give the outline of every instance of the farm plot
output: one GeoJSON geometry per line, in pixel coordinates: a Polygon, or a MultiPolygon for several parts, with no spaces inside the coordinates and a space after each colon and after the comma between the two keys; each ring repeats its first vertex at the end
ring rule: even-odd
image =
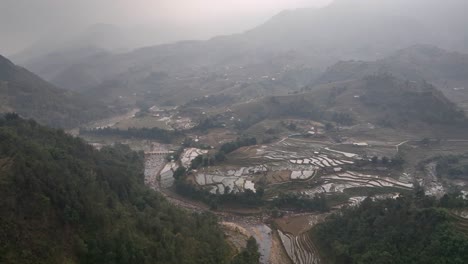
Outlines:
{"type": "Polygon", "coordinates": [[[120,121],[113,126],[116,128],[122,129],[126,130],[130,128],[158,128],[168,130],[173,130],[171,126],[170,126],[164,121],[157,117],[149,116],[145,116],[143,117],[133,117],[133,118],[120,121]]]}
{"type": "Polygon", "coordinates": [[[168,188],[172,186],[174,184],[175,178],[173,177],[174,173],[174,172],[178,167],[177,163],[173,162],[168,162],[163,168],[160,173],[160,184],[162,188],[168,188]]]}
{"type": "Polygon", "coordinates": [[[359,188],[378,188],[391,187],[406,190],[410,190],[413,188],[413,184],[393,179],[393,178],[374,176],[376,175],[367,175],[350,171],[345,172],[327,175],[321,177],[322,184],[312,189],[304,191],[302,194],[310,196],[313,196],[318,193],[343,193],[346,189],[359,188]]]}
{"type": "Polygon", "coordinates": [[[202,155],[208,153],[208,151],[195,148],[187,148],[189,149],[185,149],[180,159],[181,159],[181,163],[183,167],[189,168],[191,164],[191,163],[197,156],[202,155]]]}
{"type": "Polygon", "coordinates": [[[278,230],[279,235],[285,249],[287,253],[291,259],[295,264],[320,264],[321,262],[319,258],[316,250],[307,232],[296,236],[286,233],[284,233],[280,230],[278,230]]]}
{"type": "Polygon", "coordinates": [[[266,181],[270,184],[281,184],[294,181],[309,181],[315,178],[321,171],[321,174],[329,172],[339,172],[344,171],[346,167],[354,164],[356,159],[361,159],[357,154],[332,150],[328,148],[326,143],[296,139],[286,138],[278,142],[268,145],[249,147],[244,148],[229,157],[232,164],[260,164],[268,170],[266,181]]]}
{"type": "Polygon", "coordinates": [[[250,179],[257,174],[266,172],[266,167],[262,166],[256,166],[254,167],[243,167],[236,170],[235,169],[229,170],[224,172],[219,170],[215,170],[210,172],[200,172],[195,175],[195,180],[198,185],[207,188],[211,193],[216,194],[223,194],[227,192],[227,191],[235,193],[242,192],[249,190],[256,193],[255,183],[250,179]]]}

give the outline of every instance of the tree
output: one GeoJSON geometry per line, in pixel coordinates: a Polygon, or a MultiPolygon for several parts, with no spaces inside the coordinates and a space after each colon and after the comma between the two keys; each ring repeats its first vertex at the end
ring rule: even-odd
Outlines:
{"type": "Polygon", "coordinates": [[[175,171],[173,175],[173,176],[176,180],[180,180],[185,174],[187,170],[186,169],[185,167],[181,166],[182,167],[178,167],[175,171]]]}
{"type": "Polygon", "coordinates": [[[385,156],[383,157],[382,158],[382,163],[385,165],[389,163],[389,158],[385,156]]]}

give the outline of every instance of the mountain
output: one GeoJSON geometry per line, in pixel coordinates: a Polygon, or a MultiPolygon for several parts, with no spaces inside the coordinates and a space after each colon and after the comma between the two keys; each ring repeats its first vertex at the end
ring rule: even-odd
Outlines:
{"type": "Polygon", "coordinates": [[[183,102],[205,95],[223,93],[236,95],[240,101],[272,94],[285,94],[307,84],[330,66],[340,60],[373,60],[383,58],[398,49],[402,49],[416,44],[427,43],[450,49],[467,50],[466,33],[461,25],[466,25],[466,18],[459,10],[466,10],[466,1],[455,0],[443,1],[394,1],[386,0],[376,3],[368,0],[341,0],[321,9],[301,9],[282,12],[265,23],[245,33],[214,38],[206,41],[189,41],[143,48],[131,52],[101,57],[91,57],[66,69],[59,69],[60,85],[72,89],[86,90],[85,94],[115,101],[122,96],[132,101],[144,100],[153,101],[158,103],[183,102]],[[147,79],[154,73],[162,73],[168,76],[163,85],[153,83],[147,79]],[[92,73],[83,83],[88,84],[86,89],[77,84],[75,80],[87,75],[82,72],[92,73]],[[172,96],[168,102],[160,102],[161,97],[172,96]],[[424,15],[408,10],[425,10],[424,15]],[[273,87],[270,91],[262,86],[273,87]]]}
{"type": "Polygon", "coordinates": [[[92,72],[86,71],[86,67],[82,69],[74,65],[81,65],[91,58],[96,58],[110,56],[111,53],[101,48],[90,46],[86,47],[65,49],[59,49],[55,51],[31,60],[26,63],[21,64],[46,80],[51,82],[60,87],[67,87],[67,85],[71,83],[74,85],[68,89],[80,92],[82,87],[88,87],[88,85],[94,85],[92,72]],[[67,79],[65,83],[61,80],[67,79]]]}
{"type": "Polygon", "coordinates": [[[417,45],[404,49],[400,50],[389,56],[376,61],[341,61],[330,67],[318,78],[315,84],[319,84],[357,79],[363,78],[365,76],[376,73],[389,73],[399,78],[415,81],[420,81],[424,80],[433,84],[446,94],[447,97],[466,109],[468,105],[468,54],[453,52],[449,52],[433,46],[425,45],[417,45]]]}
{"type": "Polygon", "coordinates": [[[10,61],[4,57],[0,56],[0,112],[16,112],[22,116],[36,119],[42,123],[57,127],[75,127],[83,123],[108,116],[111,112],[110,108],[105,107],[95,100],[86,99],[72,92],[60,89],[43,80],[34,74],[23,68],[15,65],[10,61]]]}
{"type": "Polygon", "coordinates": [[[391,55],[379,60],[367,62],[368,61],[342,61],[328,68],[320,77],[317,82],[322,83],[341,81],[360,78],[366,75],[378,72],[387,72],[398,76],[405,79],[416,80],[425,80],[439,84],[443,84],[448,82],[461,84],[468,83],[468,54],[447,51],[434,46],[426,45],[416,45],[398,51],[391,55]]]}
{"type": "Polygon", "coordinates": [[[381,74],[367,76],[360,79],[326,84],[314,87],[312,91],[284,96],[273,96],[233,107],[234,114],[249,125],[253,124],[267,118],[296,117],[335,123],[344,126],[349,126],[355,124],[366,124],[370,123],[383,127],[406,129],[443,126],[452,127],[461,127],[466,125],[466,115],[441,92],[432,85],[423,81],[415,82],[402,80],[388,74],[381,74]]]}
{"type": "MultiPolygon", "coordinates": [[[[22,120],[16,115],[10,114],[0,118],[0,202],[0,263],[40,264],[69,263],[199,263],[207,264],[230,263],[231,253],[215,217],[211,215],[198,213],[191,214],[175,207],[161,196],[144,185],[144,158],[142,153],[133,152],[125,146],[106,147],[99,151],[86,144],[80,139],[67,135],[63,131],[50,129],[31,121],[22,120]]],[[[235,263],[256,263],[252,261],[235,263]]]]}

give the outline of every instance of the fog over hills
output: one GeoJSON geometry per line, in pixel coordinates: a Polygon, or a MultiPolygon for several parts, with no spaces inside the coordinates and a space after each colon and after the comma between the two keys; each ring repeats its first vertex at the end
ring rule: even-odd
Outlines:
{"type": "Polygon", "coordinates": [[[58,88],[47,82],[25,69],[17,66],[7,59],[0,55],[0,113],[10,112],[14,111],[26,118],[33,118],[42,123],[50,126],[70,128],[88,122],[92,120],[106,117],[112,113],[109,109],[98,102],[98,100],[82,98],[82,96],[66,90],[58,88]]]}
{"type": "MultiPolygon", "coordinates": [[[[201,93],[188,91],[187,87],[195,91],[208,88],[207,93],[238,90],[235,86],[239,84],[257,85],[263,77],[292,80],[293,86],[278,88],[277,92],[287,92],[305,85],[324,71],[329,66],[341,60],[373,60],[383,58],[398,49],[402,49],[417,44],[429,44],[447,48],[455,48],[461,51],[467,50],[466,33],[460,25],[467,19],[460,12],[466,6],[466,2],[457,0],[443,1],[379,1],[378,5],[371,1],[340,0],[320,9],[301,9],[282,12],[256,28],[241,34],[214,38],[207,41],[188,41],[149,47],[122,54],[84,57],[72,63],[60,63],[60,56],[54,65],[50,65],[47,58],[38,60],[28,66],[36,72],[58,85],[79,91],[87,90],[105,97],[112,95],[127,96],[134,93],[147,92],[159,93],[159,88],[144,82],[154,72],[161,72],[168,75],[166,82],[171,82],[174,86],[183,87],[188,99],[201,93]],[[222,86],[208,80],[187,86],[181,81],[201,74],[208,76],[232,76],[224,78],[222,86]],[[418,10],[418,6],[424,9],[424,14],[407,10],[418,10]],[[100,92],[92,91],[102,89],[103,84],[108,92],[100,92]],[[300,72],[309,72],[307,78],[300,72]],[[433,21],[445,21],[435,25],[433,21]],[[113,88],[108,87],[109,82],[113,83],[113,88]],[[226,84],[226,80],[234,82],[226,84]]],[[[257,92],[246,96],[261,96],[267,92],[257,92]]]]}
{"type": "Polygon", "coordinates": [[[468,29],[468,0],[84,0],[2,0],[0,4],[0,213],[0,263],[11,264],[199,264],[381,264],[468,263],[468,29]]]}
{"type": "Polygon", "coordinates": [[[326,70],[312,85],[359,79],[372,74],[381,73],[388,73],[406,80],[417,81],[426,81],[433,84],[446,94],[448,98],[457,103],[466,110],[468,106],[468,54],[447,51],[434,46],[424,45],[416,45],[398,51],[384,58],[374,61],[342,61],[337,63],[326,70]]]}

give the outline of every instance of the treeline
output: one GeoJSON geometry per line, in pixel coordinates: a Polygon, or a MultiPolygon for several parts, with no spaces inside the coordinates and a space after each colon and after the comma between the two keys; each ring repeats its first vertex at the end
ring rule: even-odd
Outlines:
{"type": "MultiPolygon", "coordinates": [[[[162,197],[144,185],[144,158],[142,153],[133,152],[125,146],[106,147],[99,151],[84,143],[81,139],[66,135],[63,131],[45,128],[32,121],[25,121],[14,115],[8,115],[0,121],[0,263],[42,264],[67,263],[107,263],[111,264],[138,263],[214,263],[232,263],[229,258],[230,250],[218,225],[216,217],[210,214],[190,214],[173,206],[162,197]]],[[[253,259],[247,258],[245,260],[253,260],[233,263],[259,263],[253,259]]]]}
{"type": "Polygon", "coordinates": [[[459,195],[447,195],[439,201],[433,198],[425,196],[423,192],[419,191],[414,196],[380,201],[374,201],[368,197],[357,207],[351,207],[331,216],[323,223],[318,225],[310,231],[311,237],[318,247],[324,262],[331,263],[361,263],[365,264],[384,263],[400,264],[413,263],[447,263],[460,264],[468,262],[468,238],[466,234],[459,232],[456,220],[444,209],[447,205],[468,206],[459,195]]]}
{"type": "Polygon", "coordinates": [[[171,131],[163,129],[157,128],[130,128],[126,130],[115,128],[106,127],[108,128],[86,129],[80,129],[80,134],[85,135],[113,136],[117,136],[127,138],[135,138],[156,140],[160,141],[164,143],[169,143],[173,140],[179,137],[184,136],[183,132],[179,131],[171,131]]]}
{"type": "Polygon", "coordinates": [[[245,146],[249,146],[256,145],[257,143],[257,139],[254,137],[245,137],[241,138],[238,138],[236,141],[225,143],[220,147],[219,151],[225,153],[223,154],[228,154],[240,148],[245,146]]]}
{"type": "Polygon", "coordinates": [[[463,155],[454,155],[440,156],[432,160],[437,162],[436,170],[439,177],[445,177],[451,179],[468,179],[468,153],[463,155]]]}
{"type": "Polygon", "coordinates": [[[377,165],[381,164],[382,165],[396,168],[400,168],[404,165],[405,161],[402,155],[397,154],[394,158],[390,158],[385,156],[382,157],[374,156],[370,159],[372,163],[372,164],[377,165]]]}
{"type": "Polygon", "coordinates": [[[235,256],[232,262],[232,264],[244,264],[259,263],[260,257],[259,248],[256,240],[252,237],[250,237],[247,241],[246,249],[245,249],[239,254],[235,256]]]}
{"type": "Polygon", "coordinates": [[[325,212],[330,210],[325,194],[317,194],[312,198],[307,197],[294,194],[286,194],[282,193],[272,201],[272,205],[277,208],[286,209],[296,209],[308,211],[314,211],[325,212]]]}

